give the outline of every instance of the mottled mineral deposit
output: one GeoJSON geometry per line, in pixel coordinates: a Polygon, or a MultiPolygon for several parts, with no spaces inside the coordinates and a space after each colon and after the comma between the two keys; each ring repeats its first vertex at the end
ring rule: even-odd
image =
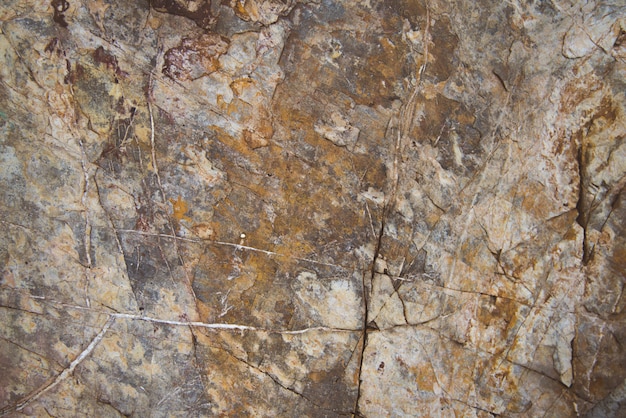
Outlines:
{"type": "Polygon", "coordinates": [[[626,9],[622,1],[370,0],[137,0],[3,0],[0,11],[0,414],[8,416],[92,416],[463,417],[617,417],[626,415],[626,91],[626,9]]]}

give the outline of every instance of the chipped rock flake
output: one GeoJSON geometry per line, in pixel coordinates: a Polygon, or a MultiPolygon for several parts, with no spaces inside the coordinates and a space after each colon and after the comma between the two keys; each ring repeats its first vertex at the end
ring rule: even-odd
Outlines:
{"type": "Polygon", "coordinates": [[[264,25],[269,25],[276,22],[280,17],[288,14],[295,6],[299,2],[306,2],[308,1],[297,0],[231,0],[230,5],[237,16],[246,21],[258,22],[264,25]]]}
{"type": "Polygon", "coordinates": [[[0,374],[0,416],[324,416],[615,417],[626,416],[625,320],[626,213],[625,10],[622,1],[517,1],[263,0],[126,2],[119,0],[54,1],[6,0],[0,6],[0,374]]]}
{"type": "MultiPolygon", "coordinates": [[[[563,44],[563,54],[569,58],[580,58],[588,55],[596,48],[601,48],[604,52],[609,53],[616,43],[626,24],[626,13],[622,4],[621,10],[613,14],[611,2],[603,5],[599,2],[592,2],[581,8],[582,16],[578,15],[572,15],[572,25],[565,36],[563,44]]],[[[615,2],[615,7],[620,2],[615,2]]]]}
{"type": "Polygon", "coordinates": [[[195,39],[184,38],[180,45],[167,51],[164,57],[165,62],[163,68],[163,73],[173,79],[184,81],[194,80],[210,74],[219,69],[219,57],[228,50],[228,39],[216,34],[206,33],[195,39]]]}
{"type": "Polygon", "coordinates": [[[321,121],[314,126],[315,131],[331,142],[338,146],[348,146],[351,150],[354,146],[359,136],[359,129],[350,125],[348,121],[338,112],[333,112],[329,117],[327,121],[321,121]]]}
{"type": "Polygon", "coordinates": [[[297,296],[304,305],[308,308],[312,315],[317,316],[322,324],[339,328],[356,329],[362,324],[361,311],[362,303],[359,290],[353,281],[333,278],[322,281],[313,273],[303,272],[296,277],[293,286],[297,296]]]}

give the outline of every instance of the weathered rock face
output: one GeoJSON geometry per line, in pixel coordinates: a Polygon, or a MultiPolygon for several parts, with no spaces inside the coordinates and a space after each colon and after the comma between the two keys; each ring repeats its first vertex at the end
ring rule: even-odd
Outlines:
{"type": "Polygon", "coordinates": [[[626,412],[626,120],[626,8],[621,1],[335,1],[256,0],[236,1],[8,0],[0,8],[0,262],[0,409],[4,415],[73,416],[623,416],[626,412]]]}

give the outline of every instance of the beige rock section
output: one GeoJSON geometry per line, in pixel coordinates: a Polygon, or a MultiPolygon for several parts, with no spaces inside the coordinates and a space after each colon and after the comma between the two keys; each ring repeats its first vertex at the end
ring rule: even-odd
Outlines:
{"type": "Polygon", "coordinates": [[[293,10],[297,3],[305,3],[309,1],[295,0],[231,0],[230,5],[237,16],[245,21],[259,22],[264,25],[269,25],[274,23],[282,16],[286,15],[293,10]]]}
{"type": "Polygon", "coordinates": [[[328,0],[320,1],[238,0],[234,1],[6,0],[0,8],[0,416],[73,416],[480,417],[618,417],[626,415],[626,85],[626,8],[621,1],[552,1],[328,0]]]}

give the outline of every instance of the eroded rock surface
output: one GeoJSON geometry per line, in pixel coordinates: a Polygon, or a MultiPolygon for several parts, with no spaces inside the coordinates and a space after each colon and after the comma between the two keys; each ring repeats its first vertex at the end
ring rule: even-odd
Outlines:
{"type": "Polygon", "coordinates": [[[455,1],[322,0],[170,1],[154,0],[8,1],[0,5],[0,262],[0,412],[10,416],[550,416],[623,416],[626,412],[626,188],[626,8],[621,1],[455,1]]]}

